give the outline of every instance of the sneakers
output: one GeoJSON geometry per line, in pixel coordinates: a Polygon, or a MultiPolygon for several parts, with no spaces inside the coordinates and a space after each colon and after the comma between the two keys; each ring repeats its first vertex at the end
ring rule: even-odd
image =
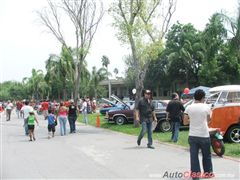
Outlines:
{"type": "Polygon", "coordinates": [[[137,140],[137,145],[140,146],[141,142],[141,140],[137,140]]]}
{"type": "Polygon", "coordinates": [[[156,148],[151,145],[146,146],[151,149],[155,149],[156,148]]]}

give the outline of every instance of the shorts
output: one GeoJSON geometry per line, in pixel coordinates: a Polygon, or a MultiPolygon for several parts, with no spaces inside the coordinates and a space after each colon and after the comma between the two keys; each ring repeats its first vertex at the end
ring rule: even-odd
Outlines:
{"type": "Polygon", "coordinates": [[[48,127],[48,131],[51,132],[55,132],[55,124],[49,124],[48,127]]]}
{"type": "Polygon", "coordinates": [[[34,130],[35,125],[28,125],[28,129],[30,130],[34,130]]]}

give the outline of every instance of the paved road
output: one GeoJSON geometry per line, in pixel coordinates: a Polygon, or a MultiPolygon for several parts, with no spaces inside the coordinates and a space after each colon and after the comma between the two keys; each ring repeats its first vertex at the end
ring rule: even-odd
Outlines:
{"type": "MultiPolygon", "coordinates": [[[[77,125],[78,132],[75,134],[69,134],[63,137],[59,136],[59,126],[57,129],[57,134],[55,138],[51,139],[47,139],[47,135],[46,122],[40,116],[40,125],[36,130],[36,136],[37,140],[34,142],[29,142],[27,137],[23,135],[24,131],[22,125],[24,121],[15,117],[10,121],[6,123],[5,118],[1,119],[1,175],[2,179],[24,179],[28,178],[33,179],[57,179],[62,178],[69,179],[73,178],[98,179],[162,179],[164,175],[169,177],[163,179],[182,179],[180,178],[170,178],[170,176],[177,175],[174,173],[179,172],[179,177],[181,177],[182,173],[189,170],[189,152],[184,149],[178,148],[174,146],[154,142],[156,149],[154,150],[146,148],[146,139],[143,140],[141,148],[136,146],[136,137],[131,136],[79,124],[77,125]]],[[[214,156],[213,159],[214,169],[217,179],[239,179],[240,175],[239,171],[240,165],[238,161],[221,158],[214,156]]]]}

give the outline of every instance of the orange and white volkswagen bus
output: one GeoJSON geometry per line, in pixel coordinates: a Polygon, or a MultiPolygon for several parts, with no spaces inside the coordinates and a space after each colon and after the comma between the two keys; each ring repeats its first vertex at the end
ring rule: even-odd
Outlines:
{"type": "Polygon", "coordinates": [[[220,128],[220,129],[224,136],[228,141],[236,143],[240,143],[240,85],[227,85],[223,86],[219,86],[211,88],[209,91],[212,94],[206,100],[207,104],[211,105],[212,109],[212,113],[211,120],[209,127],[214,128],[220,128]]]}

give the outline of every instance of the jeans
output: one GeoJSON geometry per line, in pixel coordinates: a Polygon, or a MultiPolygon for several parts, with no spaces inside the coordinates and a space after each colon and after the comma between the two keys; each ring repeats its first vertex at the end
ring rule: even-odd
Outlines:
{"type": "Polygon", "coordinates": [[[70,133],[71,133],[76,131],[76,128],[75,124],[77,117],[75,116],[68,116],[68,119],[70,127],[70,133]]]}
{"type": "Polygon", "coordinates": [[[16,107],[16,113],[19,119],[20,117],[21,113],[20,115],[20,109],[19,111],[16,107]]]}
{"type": "Polygon", "coordinates": [[[88,120],[87,113],[86,111],[81,112],[83,113],[83,122],[86,124],[88,124],[88,120]]]}
{"type": "Polygon", "coordinates": [[[173,127],[172,131],[172,135],[171,139],[173,142],[177,142],[178,140],[179,130],[180,126],[180,122],[172,122],[173,127]]]}
{"type": "Polygon", "coordinates": [[[67,117],[65,116],[59,116],[60,130],[60,132],[61,136],[66,135],[66,127],[67,117]]]}
{"type": "MultiPolygon", "coordinates": [[[[199,160],[198,154],[199,156],[199,151],[201,148],[202,156],[202,161],[204,172],[204,173],[208,173],[208,174],[213,172],[211,156],[210,145],[210,139],[208,136],[207,138],[203,137],[197,137],[189,136],[190,153],[191,171],[193,173],[199,173],[201,172],[199,160]]],[[[200,179],[198,178],[192,178],[195,179],[200,179]]]]}
{"type": "Polygon", "coordinates": [[[24,123],[25,135],[28,135],[29,134],[28,130],[28,126],[27,119],[24,119],[24,123]]]}
{"type": "Polygon", "coordinates": [[[6,109],[6,119],[8,122],[11,118],[11,111],[13,110],[9,109],[6,109]]]}
{"type": "Polygon", "coordinates": [[[142,141],[141,140],[144,136],[147,131],[148,137],[148,144],[146,145],[151,146],[152,144],[152,122],[150,121],[142,121],[142,129],[138,137],[138,141],[142,141]]]}

